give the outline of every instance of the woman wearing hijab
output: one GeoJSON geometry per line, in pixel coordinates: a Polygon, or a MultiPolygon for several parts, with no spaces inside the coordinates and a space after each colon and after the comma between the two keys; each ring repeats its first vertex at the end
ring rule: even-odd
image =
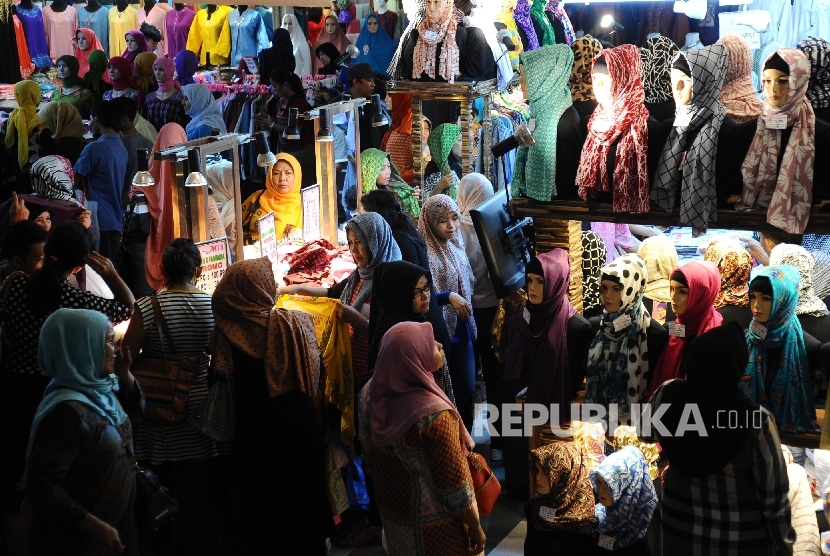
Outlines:
{"type": "Polygon", "coordinates": [[[388,189],[397,195],[406,214],[416,220],[420,214],[420,205],[417,193],[411,186],[404,182],[398,169],[391,161],[389,153],[376,149],[365,149],[361,154],[362,195],[378,189],[388,189]]]}
{"type": "Polygon", "coordinates": [[[195,83],[193,76],[197,68],[199,61],[198,55],[188,50],[181,50],[176,54],[175,59],[176,80],[181,87],[195,83]]]}
{"type": "MultiPolygon", "coordinates": [[[[345,53],[347,47],[351,44],[341,28],[336,15],[328,15],[325,19],[324,26],[313,46],[314,46],[315,53],[319,47],[325,43],[331,43],[338,50],[338,57],[345,53]]],[[[318,76],[322,63],[318,57],[312,62],[313,74],[318,76]]]]}
{"type": "Polygon", "coordinates": [[[661,419],[671,436],[658,435],[663,455],[670,463],[664,475],[661,502],[662,542],[677,556],[705,553],[745,556],[787,553],[795,540],[788,500],[788,479],[778,433],[780,425],[769,411],[748,400],[741,388],[741,377],[750,358],[742,340],[744,335],[739,325],[733,322],[701,334],[689,347],[686,379],[671,380],[659,388],[650,402],[653,412],[669,404],[661,419]],[[675,436],[685,407],[697,407],[706,435],[688,429],[680,436],[675,436]],[[739,415],[739,426],[723,426],[723,415],[739,415]],[[736,512],[717,511],[723,506],[742,509],[736,512]]]}
{"type": "Polygon", "coordinates": [[[439,194],[445,194],[455,200],[457,193],[457,185],[462,176],[462,169],[460,159],[462,154],[461,127],[455,124],[446,123],[438,126],[430,133],[427,142],[432,158],[428,164],[424,173],[424,191],[426,195],[439,194]]]}
{"type": "Polygon", "coordinates": [[[657,504],[657,496],[647,463],[643,455],[637,447],[628,445],[606,457],[597,468],[590,472],[590,478],[599,501],[596,507],[597,533],[600,537],[600,546],[615,553],[624,550],[626,556],[648,556],[650,552],[644,540],[657,504]],[[603,544],[603,538],[609,539],[603,544]]]}
{"type": "Polygon", "coordinates": [[[574,56],[569,82],[573,105],[582,120],[590,117],[597,105],[596,98],[593,91],[592,78],[592,69],[593,61],[602,50],[602,45],[598,40],[588,34],[574,40],[571,46],[574,56]]]}
{"type": "Polygon", "coordinates": [[[187,115],[191,118],[190,122],[186,125],[187,139],[192,140],[204,137],[210,136],[214,128],[219,129],[221,134],[227,132],[221,111],[207,86],[198,83],[182,86],[182,92],[184,96],[183,106],[187,115]]]}
{"type": "Polygon", "coordinates": [[[752,319],[752,314],[749,308],[748,288],[752,266],[752,258],[742,246],[737,241],[714,241],[707,248],[704,255],[704,260],[711,262],[717,266],[720,274],[720,290],[712,306],[722,315],[724,324],[733,321],[738,323],[744,331],[748,328],[752,319]]]}
{"type": "Polygon", "coordinates": [[[348,278],[330,288],[314,288],[303,286],[290,286],[281,288],[280,294],[295,294],[331,298],[341,300],[336,309],[338,318],[350,324],[350,333],[352,353],[352,368],[355,381],[370,370],[367,363],[369,344],[371,339],[368,333],[374,271],[381,263],[401,260],[401,253],[392,235],[390,227],[382,217],[375,213],[368,212],[357,215],[345,224],[349,249],[357,267],[348,278]]]}
{"type": "Polygon", "coordinates": [[[813,291],[813,278],[815,263],[815,257],[799,245],[782,243],[775,246],[770,253],[769,265],[791,265],[798,270],[800,277],[798,292],[798,301],[796,306],[795,313],[802,326],[803,330],[824,344],[830,342],[830,312],[822,300],[813,291]]]}
{"type": "Polygon", "coordinates": [[[393,39],[389,37],[385,29],[381,26],[377,15],[369,14],[364,19],[361,30],[356,42],[356,46],[360,54],[353,63],[368,63],[374,71],[386,75],[397,45],[393,39]]]}
{"type": "Polygon", "coordinates": [[[71,104],[76,107],[84,118],[89,118],[91,110],[95,100],[93,92],[83,87],[83,81],[78,77],[79,63],[75,56],[65,55],[58,58],[56,65],[58,72],[58,76],[62,81],[61,87],[54,91],[50,99],[53,102],[65,102],[71,104]]]}
{"type": "Polygon", "coordinates": [[[168,58],[158,58],[153,63],[152,70],[158,89],[145,98],[145,111],[148,121],[158,130],[168,123],[175,123],[181,126],[186,126],[189,120],[185,112],[183,104],[184,97],[181,91],[181,86],[174,80],[175,62],[168,58]]]}
{"type": "Polygon", "coordinates": [[[686,353],[685,348],[693,339],[710,329],[722,325],[723,317],[715,309],[713,304],[720,291],[720,275],[715,265],[705,261],[690,261],[672,272],[670,279],[670,289],[672,309],[676,316],[675,323],[669,326],[669,342],[657,362],[649,387],[650,396],[660,385],[669,380],[682,377],[683,372],[683,363],[686,353]]]}
{"type": "Polygon", "coordinates": [[[612,211],[617,212],[642,213],[650,211],[648,162],[649,140],[652,134],[648,126],[648,112],[643,104],[644,91],[641,79],[642,70],[639,53],[635,45],[625,44],[602,52],[594,61],[592,72],[594,93],[599,103],[588,122],[588,135],[583,146],[576,179],[579,195],[583,199],[595,198],[597,194],[612,191],[612,211]],[[613,168],[609,173],[608,156],[612,148],[616,150],[613,168]]]}
{"type": "Polygon", "coordinates": [[[242,204],[243,222],[243,231],[250,239],[245,243],[250,243],[259,239],[258,229],[256,224],[257,220],[270,212],[274,212],[277,239],[279,241],[302,227],[302,203],[301,194],[302,172],[299,162],[292,155],[285,153],[277,153],[276,161],[268,170],[266,178],[266,188],[253,194],[242,204]]]}
{"type": "Polygon", "coordinates": [[[320,62],[321,66],[317,71],[317,75],[335,75],[339,73],[340,68],[336,63],[340,56],[340,54],[336,47],[331,43],[326,42],[316,47],[315,52],[316,59],[320,62]]]}
{"type": "Polygon", "coordinates": [[[140,30],[131,30],[125,34],[125,38],[127,46],[122,56],[125,60],[126,59],[130,64],[134,71],[135,69],[134,63],[136,58],[139,54],[150,52],[146,42],[146,40],[143,34],[140,30]]]}
{"type": "Polygon", "coordinates": [[[38,136],[44,128],[44,124],[37,114],[37,110],[41,97],[41,89],[36,82],[29,80],[23,80],[14,85],[14,94],[18,107],[12,111],[5,125],[5,148],[15,154],[10,158],[16,159],[20,176],[27,174],[30,166],[39,156],[38,136]]]}
{"type": "Polygon", "coordinates": [[[133,517],[133,507],[136,489],[130,418],[140,420],[144,404],[143,394],[129,370],[131,358],[116,342],[112,325],[104,314],[86,309],[59,309],[43,322],[38,347],[38,363],[43,374],[51,379],[32,423],[23,483],[33,514],[29,542],[31,554],[96,553],[102,550],[112,553],[138,555],[133,517]]]}
{"type": "Polygon", "coordinates": [[[529,556],[552,556],[558,554],[589,554],[596,544],[595,530],[597,525],[593,489],[589,478],[590,464],[579,443],[554,442],[530,451],[530,472],[535,482],[535,493],[524,506],[524,512],[527,519],[527,532],[524,544],[524,555],[529,556]]]}
{"type": "Polygon", "coordinates": [[[719,100],[726,110],[727,115],[737,124],[742,124],[749,121],[758,119],[763,109],[763,102],[759,99],[752,81],[752,51],[746,40],[736,34],[729,34],[718,40],[717,44],[726,47],[728,54],[728,65],[722,88],[719,96],[719,100]]]}
{"type": "Polygon", "coordinates": [[[533,134],[536,144],[519,148],[514,169],[512,191],[515,196],[523,196],[542,201],[549,201],[554,197],[576,198],[574,185],[579,159],[579,148],[581,133],[578,113],[572,107],[572,99],[566,88],[566,80],[569,76],[573,58],[573,51],[565,45],[552,45],[521,54],[520,74],[524,77],[524,91],[529,101],[531,117],[535,124],[533,134]]]}
{"type": "Polygon", "coordinates": [[[404,181],[411,186],[414,181],[414,172],[412,152],[412,104],[411,95],[407,93],[391,93],[389,96],[392,122],[382,140],[380,150],[389,153],[391,162],[398,168],[404,181]]]}
{"type": "Polygon", "coordinates": [[[108,82],[109,78],[107,71],[108,60],[105,53],[101,50],[93,50],[89,55],[87,60],[90,67],[83,77],[84,87],[92,91],[97,102],[103,99],[104,93],[112,89],[112,85],[108,82]]]}
{"type": "Polygon", "coordinates": [[[830,70],[828,66],[830,62],[830,42],[822,38],[808,37],[796,44],[796,48],[804,53],[810,61],[810,76],[806,95],[812,105],[816,119],[830,123],[830,70]]]}
{"type": "Polygon", "coordinates": [[[134,61],[134,67],[133,86],[142,93],[142,98],[146,98],[149,93],[153,93],[157,88],[157,84],[153,72],[153,66],[157,58],[155,54],[148,52],[137,55],[134,61]]]}
{"type": "Polygon", "coordinates": [[[661,36],[648,39],[640,50],[640,54],[642,65],[642,78],[645,95],[644,102],[650,116],[659,121],[663,121],[673,118],[675,113],[675,102],[672,95],[671,78],[671,71],[672,63],[679,50],[673,41],[667,37],[661,36]]]}
{"type": "Polygon", "coordinates": [[[74,55],[80,65],[77,74],[79,78],[83,78],[89,70],[89,55],[96,50],[103,50],[103,47],[92,29],[86,28],[78,28],[75,37],[72,42],[74,46],[74,55]]]}
{"type": "Polygon", "coordinates": [[[67,158],[73,166],[76,162],[86,143],[84,136],[86,132],[79,110],[69,103],[55,103],[51,102],[44,105],[38,112],[38,116],[42,121],[45,128],[39,137],[41,152],[44,156],[51,155],[58,155],[67,158]]]}
{"type": "Polygon", "coordinates": [[[643,305],[657,322],[661,324],[674,321],[675,316],[671,308],[670,278],[672,271],[678,266],[678,255],[674,244],[665,234],[646,238],[640,245],[636,253],[646,264],[648,279],[643,295],[643,305]]]}
{"type": "Polygon", "coordinates": [[[444,355],[440,343],[435,342],[430,323],[403,322],[392,327],[384,336],[373,377],[369,383],[366,412],[369,429],[368,459],[373,471],[375,490],[388,548],[394,552],[425,554],[478,554],[484,551],[485,539],[480,523],[466,457],[475,445],[454,406],[437,384],[433,374],[443,368],[444,355]]]}
{"type": "Polygon", "coordinates": [[[604,241],[600,235],[592,231],[582,231],[582,246],[583,250],[582,263],[583,316],[587,319],[601,316],[603,311],[603,303],[600,293],[600,285],[601,269],[606,263],[606,249],[604,241]]]}
{"type": "Polygon", "coordinates": [[[277,289],[270,261],[264,258],[239,261],[230,267],[215,290],[212,300],[215,328],[209,345],[215,372],[232,375],[237,398],[236,421],[233,441],[234,469],[242,511],[243,532],[254,554],[325,554],[325,539],[331,536],[331,510],[326,498],[324,438],[325,430],[322,420],[322,393],[320,389],[320,353],[311,317],[303,312],[275,309],[277,289]],[[293,454],[286,458],[286,448],[293,454]]]}
{"type": "Polygon", "coordinates": [[[286,14],[283,18],[281,27],[289,32],[292,46],[292,52],[295,62],[294,74],[301,77],[312,73],[312,63],[309,45],[301,26],[295,15],[291,14],[286,14]]]}
{"type": "Polygon", "coordinates": [[[129,61],[122,57],[113,57],[108,61],[107,68],[109,78],[113,88],[103,93],[103,100],[111,100],[115,98],[124,97],[135,100],[137,107],[140,103],[141,92],[131,86],[132,82],[133,72],[132,66],[129,61]]]}
{"type": "Polygon", "coordinates": [[[604,310],[599,322],[591,321],[597,331],[589,347],[586,364],[587,379],[585,400],[590,403],[598,403],[606,407],[613,403],[617,404],[621,424],[629,426],[631,405],[644,403],[647,399],[649,381],[654,371],[655,362],[662,352],[667,340],[666,330],[653,319],[642,303],[642,296],[649,279],[645,262],[636,255],[628,254],[601,268],[600,287],[604,310]]]}

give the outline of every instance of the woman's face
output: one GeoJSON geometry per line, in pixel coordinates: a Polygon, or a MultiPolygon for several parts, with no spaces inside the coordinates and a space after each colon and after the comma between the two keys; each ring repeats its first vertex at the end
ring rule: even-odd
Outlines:
{"type": "Polygon", "coordinates": [[[429,123],[425,119],[421,119],[421,139],[422,145],[426,145],[431,130],[429,123]]]}
{"type": "Polygon", "coordinates": [[[127,50],[131,52],[135,52],[138,48],[138,44],[135,40],[132,35],[128,34],[125,37],[127,45],[127,50]]]}
{"type": "Polygon", "coordinates": [[[368,266],[370,262],[364,247],[354,232],[350,230],[347,230],[347,242],[349,250],[357,266],[361,268],[364,268],[368,266]]]}
{"type": "Polygon", "coordinates": [[[286,15],[283,19],[282,24],[283,29],[286,29],[289,33],[293,33],[293,23],[291,19],[291,18],[286,15]]]}
{"type": "Polygon", "coordinates": [[[533,273],[528,273],[526,276],[526,288],[529,303],[535,305],[541,303],[544,299],[544,277],[541,275],[533,273]]]}
{"type": "Polygon", "coordinates": [[[367,22],[367,27],[368,31],[372,34],[377,33],[379,27],[378,20],[375,18],[370,18],[367,22]]]}
{"type": "Polygon", "coordinates": [[[749,294],[749,299],[750,307],[754,320],[759,323],[764,323],[769,320],[771,313],[773,298],[770,296],[757,291],[751,291],[749,294]]]}
{"type": "Polygon", "coordinates": [[[71,76],[71,72],[69,68],[64,61],[57,61],[57,68],[58,76],[61,80],[71,76]]]}
{"type": "Polygon", "coordinates": [[[776,69],[767,69],[762,72],[762,85],[764,96],[767,102],[771,107],[778,108],[784,105],[787,101],[789,88],[789,76],[776,69]]]}
{"type": "Polygon", "coordinates": [[[80,50],[87,50],[89,47],[89,43],[86,38],[83,32],[78,32],[76,36],[76,43],[80,50]]]}
{"type": "Polygon", "coordinates": [[[327,66],[331,63],[331,59],[329,57],[325,52],[319,50],[318,54],[318,58],[323,66],[327,66]]]}
{"type": "Polygon", "coordinates": [[[101,371],[102,376],[106,377],[115,372],[116,351],[117,351],[114,329],[111,323],[108,323],[105,339],[105,351],[103,363],[101,371]]]}
{"type": "Polygon", "coordinates": [[[451,152],[457,159],[460,159],[462,155],[462,138],[460,134],[459,136],[453,145],[451,152]]]}
{"type": "Polygon", "coordinates": [[[436,234],[440,239],[449,240],[454,237],[459,225],[459,215],[455,212],[450,212],[443,220],[439,221],[435,227],[436,234]]]}
{"type": "Polygon", "coordinates": [[[535,469],[535,479],[536,493],[540,495],[547,495],[551,492],[551,487],[550,480],[546,473],[542,471],[540,463],[537,462],[535,469]]]}
{"type": "Polygon", "coordinates": [[[295,184],[294,168],[287,162],[280,160],[273,166],[272,173],[272,179],[276,186],[277,193],[286,194],[291,191],[295,184]]]}
{"type": "Polygon", "coordinates": [[[149,52],[155,52],[158,44],[158,42],[151,38],[147,37],[145,37],[145,41],[149,52]]]}
{"type": "Polygon", "coordinates": [[[670,286],[670,294],[673,312],[679,316],[686,312],[689,293],[689,288],[681,283],[671,279],[670,286]]]}
{"type": "Polygon", "coordinates": [[[412,311],[417,314],[423,314],[427,313],[429,309],[430,291],[429,285],[426,276],[422,276],[417,283],[413,292],[412,311]]]}
{"type": "Polygon", "coordinates": [[[613,496],[611,492],[610,488],[604,479],[598,474],[596,478],[597,484],[597,491],[598,497],[600,502],[604,507],[609,508],[613,506],[613,496]]]}
{"type": "Polygon", "coordinates": [[[49,232],[51,229],[51,216],[48,211],[44,211],[34,219],[34,222],[40,226],[46,231],[49,232]]]}
{"type": "Polygon", "coordinates": [[[610,280],[601,280],[600,290],[605,310],[610,313],[615,313],[620,311],[622,306],[622,286],[617,282],[610,280]]]}
{"type": "Polygon", "coordinates": [[[387,158],[384,162],[377,179],[376,182],[377,185],[385,188],[389,183],[391,179],[391,166],[390,162],[387,158]]]}
{"type": "Polygon", "coordinates": [[[165,71],[163,67],[158,65],[153,65],[153,71],[154,75],[158,83],[162,83],[167,80],[167,76],[165,71]]]}
{"type": "Polygon", "coordinates": [[[295,93],[293,91],[287,83],[276,83],[273,81],[271,82],[280,98],[286,98],[291,96],[295,93]]]}
{"type": "Polygon", "coordinates": [[[325,23],[325,27],[326,33],[330,35],[335,35],[338,24],[333,18],[328,18],[325,23]]]}
{"type": "Polygon", "coordinates": [[[112,82],[113,81],[117,81],[122,78],[121,77],[120,71],[112,65],[108,65],[107,67],[109,76],[112,82]]]}
{"type": "Polygon", "coordinates": [[[182,106],[186,114],[190,110],[192,106],[191,103],[186,95],[183,95],[182,102],[182,106]]]}
{"type": "Polygon", "coordinates": [[[445,360],[445,357],[442,344],[436,341],[434,343],[434,353],[433,372],[437,372],[443,369],[445,360]]]}
{"type": "Polygon", "coordinates": [[[592,82],[594,94],[599,105],[604,108],[608,108],[611,107],[613,101],[611,91],[611,78],[609,74],[593,72],[592,75],[592,82]]]}

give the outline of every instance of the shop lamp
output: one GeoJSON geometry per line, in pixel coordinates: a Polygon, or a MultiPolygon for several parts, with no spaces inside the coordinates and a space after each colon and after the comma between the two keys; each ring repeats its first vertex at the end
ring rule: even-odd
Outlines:
{"type": "Polygon", "coordinates": [[[491,147],[491,152],[495,158],[503,156],[510,151],[519,147],[528,147],[534,145],[535,141],[528,127],[524,124],[519,124],[514,129],[514,134],[510,137],[496,144],[491,147]]]}
{"type": "Polygon", "coordinates": [[[189,166],[191,171],[185,181],[185,187],[198,187],[207,185],[207,180],[201,172],[201,159],[198,150],[193,149],[188,151],[188,158],[189,166]]]}
{"type": "Polygon", "coordinates": [[[329,113],[327,108],[320,108],[319,111],[320,125],[320,129],[317,134],[316,139],[321,142],[332,142],[334,139],[333,135],[330,129],[329,113]]]}
{"type": "Polygon", "coordinates": [[[147,187],[155,185],[154,180],[148,170],[149,153],[147,149],[141,148],[137,150],[137,154],[138,170],[132,179],[132,185],[138,187],[147,187]]]}
{"type": "Polygon", "coordinates": [[[288,124],[286,129],[282,132],[282,137],[287,140],[299,140],[301,137],[300,131],[297,126],[299,114],[299,108],[289,108],[288,124]]]}
{"type": "Polygon", "coordinates": [[[611,14],[606,14],[601,18],[600,26],[604,28],[611,28],[615,31],[619,31],[624,29],[624,26],[616,22],[614,18],[611,14]]]}
{"type": "Polygon", "coordinates": [[[381,127],[389,124],[388,118],[386,117],[381,108],[381,100],[379,94],[372,94],[372,103],[374,110],[375,114],[372,118],[372,127],[381,127]]]}
{"type": "Polygon", "coordinates": [[[268,167],[276,163],[276,156],[270,151],[266,131],[260,131],[255,134],[256,138],[257,154],[257,165],[261,167],[268,167]]]}

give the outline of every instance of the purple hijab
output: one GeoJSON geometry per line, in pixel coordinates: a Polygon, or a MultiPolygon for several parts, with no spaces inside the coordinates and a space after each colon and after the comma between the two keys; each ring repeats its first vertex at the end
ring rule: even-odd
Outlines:
{"type": "Polygon", "coordinates": [[[509,330],[509,345],[504,377],[507,381],[520,379],[528,384],[527,403],[560,404],[560,418],[568,419],[569,411],[564,408],[571,400],[571,375],[568,361],[567,332],[568,321],[576,312],[567,297],[570,272],[570,258],[566,251],[558,248],[537,256],[536,260],[541,264],[545,283],[543,301],[535,305],[528,303],[525,308],[529,314],[529,323],[525,319],[524,311],[519,311],[511,318],[509,330]]]}
{"type": "Polygon", "coordinates": [[[183,86],[195,83],[193,76],[197,68],[199,60],[198,56],[194,53],[188,50],[182,50],[175,56],[176,81],[182,86],[183,86]]]}
{"type": "Polygon", "coordinates": [[[149,51],[144,35],[140,30],[131,30],[124,35],[130,35],[138,45],[138,49],[132,52],[126,49],[122,55],[123,58],[127,59],[130,63],[131,67],[135,70],[134,63],[135,58],[140,54],[149,51]]]}

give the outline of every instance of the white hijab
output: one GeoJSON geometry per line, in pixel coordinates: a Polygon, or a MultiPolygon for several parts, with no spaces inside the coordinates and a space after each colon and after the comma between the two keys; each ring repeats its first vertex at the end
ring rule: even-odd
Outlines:
{"type": "MultiPolygon", "coordinates": [[[[286,14],[283,18],[287,17],[291,19],[293,29],[290,33],[293,49],[293,54],[295,58],[295,68],[294,73],[301,77],[312,73],[312,67],[309,43],[306,38],[295,15],[291,14],[286,14]]],[[[285,28],[284,23],[281,27],[285,28]]]]}

